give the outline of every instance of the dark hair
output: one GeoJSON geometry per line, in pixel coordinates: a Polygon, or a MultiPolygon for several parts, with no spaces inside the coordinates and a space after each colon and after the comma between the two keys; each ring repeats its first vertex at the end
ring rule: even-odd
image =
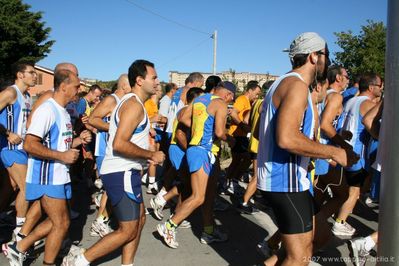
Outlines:
{"type": "Polygon", "coordinates": [[[28,66],[30,66],[34,67],[34,64],[31,62],[23,61],[19,61],[11,65],[11,72],[15,79],[17,78],[17,73],[25,71],[28,66]]]}
{"type": "Polygon", "coordinates": [[[295,69],[300,67],[304,65],[305,65],[306,62],[309,55],[310,54],[297,54],[293,57],[292,62],[292,68],[295,69]]]}
{"type": "Polygon", "coordinates": [[[145,78],[147,74],[147,67],[151,67],[154,68],[154,64],[146,60],[135,60],[131,65],[128,70],[128,77],[130,86],[133,87],[136,85],[136,81],[137,77],[143,77],[145,80],[145,78]]]}
{"type": "Polygon", "coordinates": [[[262,86],[262,91],[265,93],[269,90],[271,86],[274,82],[274,80],[269,80],[265,82],[262,86]]]}
{"type": "Polygon", "coordinates": [[[210,76],[206,79],[205,86],[206,87],[205,92],[208,93],[217,86],[218,83],[221,82],[221,78],[220,77],[215,75],[212,75],[210,76]]]}
{"type": "Polygon", "coordinates": [[[246,91],[251,90],[255,90],[256,88],[260,88],[259,83],[259,82],[255,80],[252,80],[248,82],[246,86],[246,91]]]}
{"type": "Polygon", "coordinates": [[[113,93],[117,90],[118,86],[118,83],[114,83],[112,87],[111,88],[111,92],[113,93]]]}
{"type": "Polygon", "coordinates": [[[368,74],[364,74],[360,77],[359,84],[359,92],[363,92],[368,90],[369,86],[374,84],[376,83],[379,76],[377,74],[373,73],[366,73],[368,74]]]}
{"type": "Polygon", "coordinates": [[[186,83],[184,84],[192,83],[198,81],[205,79],[204,78],[202,74],[198,72],[193,72],[191,73],[190,73],[186,80],[186,83]]]}
{"type": "Polygon", "coordinates": [[[327,77],[328,80],[330,84],[331,84],[335,83],[337,74],[338,75],[341,75],[343,67],[339,65],[333,65],[328,68],[327,77]]]}
{"type": "Polygon", "coordinates": [[[89,92],[92,92],[96,90],[97,89],[101,91],[102,93],[103,89],[97,84],[95,84],[91,86],[89,90],[89,92]]]}
{"type": "Polygon", "coordinates": [[[174,83],[167,83],[164,88],[165,88],[165,93],[168,93],[169,92],[176,87],[176,84],[174,83]]]}
{"type": "Polygon", "coordinates": [[[54,73],[54,90],[57,91],[62,83],[67,83],[67,85],[70,81],[70,78],[72,73],[71,71],[64,69],[62,69],[54,73]]]}
{"type": "Polygon", "coordinates": [[[203,92],[204,94],[204,90],[200,88],[196,87],[194,87],[190,88],[187,92],[186,97],[187,103],[191,103],[194,99],[195,98],[202,94],[203,92]]]}

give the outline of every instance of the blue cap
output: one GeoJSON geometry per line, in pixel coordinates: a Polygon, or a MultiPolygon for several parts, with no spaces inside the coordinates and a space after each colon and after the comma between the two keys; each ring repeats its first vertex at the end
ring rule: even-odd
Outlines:
{"type": "Polygon", "coordinates": [[[230,91],[234,94],[236,93],[236,88],[235,84],[229,81],[223,81],[218,83],[218,87],[222,87],[230,91]]]}

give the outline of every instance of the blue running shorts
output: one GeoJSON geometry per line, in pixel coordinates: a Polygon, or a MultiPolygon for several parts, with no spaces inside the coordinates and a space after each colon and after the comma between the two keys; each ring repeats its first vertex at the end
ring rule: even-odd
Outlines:
{"type": "Polygon", "coordinates": [[[7,168],[11,167],[14,163],[25,165],[27,165],[28,157],[27,153],[23,150],[13,150],[3,149],[1,152],[1,159],[5,167],[7,168]]]}
{"type": "Polygon", "coordinates": [[[46,185],[36,184],[26,183],[26,189],[25,196],[27,201],[33,201],[39,199],[45,195],[52,198],[69,200],[70,198],[71,200],[72,192],[71,183],[64,184],[58,185],[46,185]]]}
{"type": "Polygon", "coordinates": [[[199,146],[192,146],[187,149],[186,153],[187,161],[189,168],[190,173],[192,173],[196,172],[201,169],[201,166],[208,177],[212,169],[212,166],[215,161],[215,156],[209,151],[199,146]]]}

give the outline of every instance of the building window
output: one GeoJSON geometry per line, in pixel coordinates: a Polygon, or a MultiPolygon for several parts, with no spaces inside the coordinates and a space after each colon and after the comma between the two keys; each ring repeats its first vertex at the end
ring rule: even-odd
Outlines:
{"type": "Polygon", "coordinates": [[[37,85],[42,85],[43,83],[43,74],[41,73],[39,73],[37,77],[37,85]]]}

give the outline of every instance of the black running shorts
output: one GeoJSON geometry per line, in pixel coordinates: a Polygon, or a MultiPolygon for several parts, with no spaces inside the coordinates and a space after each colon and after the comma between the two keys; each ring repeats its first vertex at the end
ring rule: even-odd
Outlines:
{"type": "Polygon", "coordinates": [[[348,186],[355,187],[362,187],[368,175],[368,172],[364,169],[363,168],[361,169],[353,172],[351,171],[345,171],[345,174],[348,186]]]}
{"type": "Polygon", "coordinates": [[[305,191],[301,192],[264,192],[262,193],[264,197],[270,205],[276,217],[277,225],[279,229],[282,234],[296,234],[308,232],[312,230],[313,228],[314,204],[312,196],[309,191],[305,191]]]}

